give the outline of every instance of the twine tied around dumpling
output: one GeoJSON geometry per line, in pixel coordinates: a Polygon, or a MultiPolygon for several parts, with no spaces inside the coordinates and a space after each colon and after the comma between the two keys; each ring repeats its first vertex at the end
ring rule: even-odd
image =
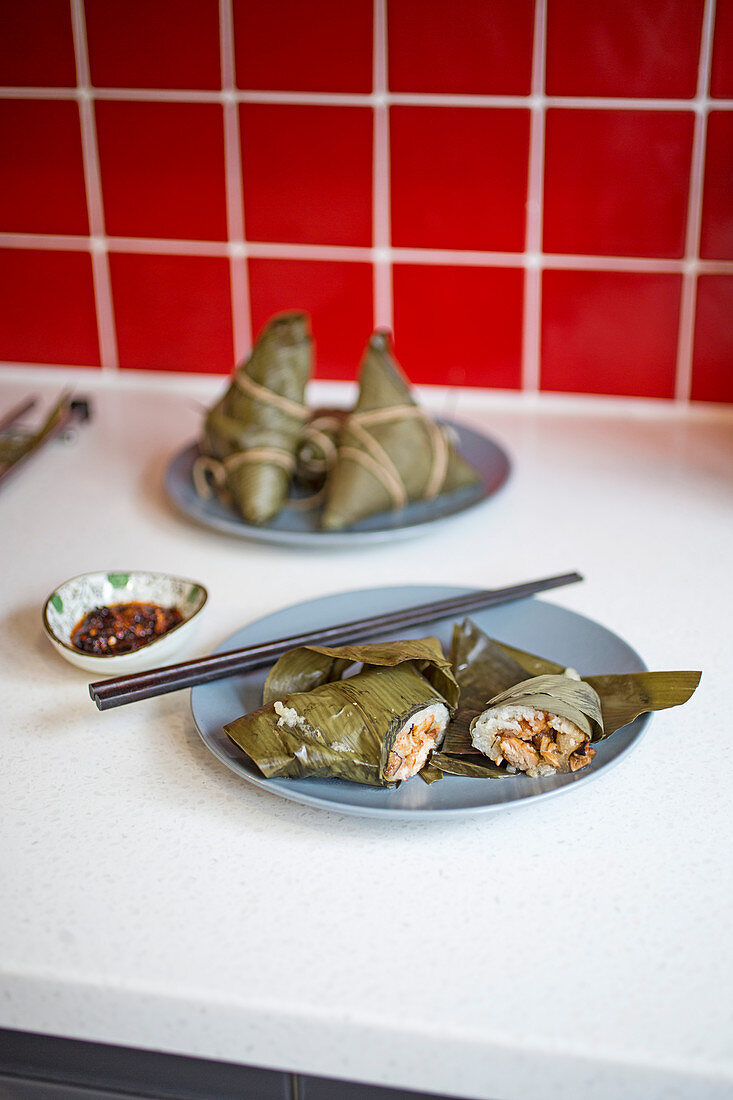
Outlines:
{"type": "MultiPolygon", "coordinates": [[[[196,492],[204,499],[210,498],[215,494],[225,503],[231,503],[231,494],[228,488],[228,478],[232,472],[248,464],[259,463],[279,466],[291,477],[295,467],[295,457],[291,452],[274,446],[253,446],[218,459],[209,455],[201,455],[195,460],[192,471],[192,478],[196,492]]],[[[235,376],[235,384],[257,401],[275,408],[300,422],[306,421],[310,414],[307,407],[255,382],[243,371],[235,376]]]]}
{"type": "Polygon", "coordinates": [[[448,465],[449,454],[448,445],[442,430],[418,405],[402,405],[351,413],[346,422],[345,431],[351,432],[363,449],[345,444],[338,447],[338,455],[352,460],[360,464],[378,479],[389,495],[393,510],[399,510],[405,507],[409,498],[403,478],[387,452],[369,430],[370,426],[418,418],[426,429],[431,449],[431,461],[429,473],[422,495],[422,499],[432,499],[439,494],[444,484],[448,465]]]}
{"type": "Polygon", "coordinates": [[[272,406],[300,421],[306,421],[310,414],[307,406],[276,393],[272,390],[255,382],[246,372],[240,371],[234,377],[235,384],[250,396],[264,403],[272,406]]]}
{"type": "Polygon", "coordinates": [[[326,474],[336,462],[338,451],[335,439],[344,421],[344,416],[329,414],[317,415],[304,426],[298,455],[298,466],[305,475],[316,477],[326,474]]]}
{"type": "Polygon", "coordinates": [[[288,452],[274,448],[260,447],[232,454],[220,460],[211,456],[201,455],[195,459],[192,470],[192,478],[196,492],[203,498],[210,498],[215,494],[226,503],[230,498],[227,485],[228,474],[248,463],[265,463],[278,465],[284,469],[288,474],[292,474],[295,464],[294,456],[288,452]]]}

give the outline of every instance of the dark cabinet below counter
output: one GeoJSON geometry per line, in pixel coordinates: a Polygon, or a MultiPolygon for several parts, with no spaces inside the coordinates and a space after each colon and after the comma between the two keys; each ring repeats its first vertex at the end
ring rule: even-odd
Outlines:
{"type": "Polygon", "coordinates": [[[0,1029],[0,1100],[204,1100],[450,1100],[435,1094],[319,1078],[202,1059],[10,1030],[0,1029]]]}

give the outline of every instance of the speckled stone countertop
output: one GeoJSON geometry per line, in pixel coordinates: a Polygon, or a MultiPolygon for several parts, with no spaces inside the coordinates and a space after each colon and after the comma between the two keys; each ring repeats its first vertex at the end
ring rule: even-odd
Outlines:
{"type": "MultiPolygon", "coordinates": [[[[0,493],[2,766],[0,770],[0,1026],[490,1100],[582,1097],[586,1100],[707,1100],[733,1096],[733,953],[731,948],[733,743],[727,699],[732,679],[730,551],[733,547],[733,416],[730,411],[646,403],[424,390],[425,403],[491,435],[512,454],[512,480],[476,520],[470,511],[412,541],[322,552],[241,541],[197,527],[173,512],[161,484],[169,457],[197,435],[201,405],[222,390],[221,379],[103,378],[91,372],[6,370],[0,378],[0,410],[33,389],[48,401],[69,380],[93,401],[94,419],[70,442],[53,444],[0,493]],[[686,707],[655,716],[636,750],[605,776],[555,798],[485,816],[412,823],[348,817],[287,802],[240,780],[208,752],[195,730],[186,692],[99,714],[87,696],[88,675],[61,660],[41,632],[41,605],[56,584],[83,571],[109,568],[161,569],[204,581],[211,597],[190,656],[209,651],[244,623],[300,600],[369,585],[457,583],[485,588],[578,568],[587,580],[552,594],[553,602],[600,621],[628,641],[652,668],[703,668],[702,685],[686,707]]],[[[348,388],[322,384],[317,397],[334,401],[348,388]]]]}

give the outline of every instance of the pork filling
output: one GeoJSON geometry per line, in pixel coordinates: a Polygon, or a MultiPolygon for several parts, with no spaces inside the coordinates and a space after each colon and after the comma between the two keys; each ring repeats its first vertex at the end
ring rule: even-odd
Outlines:
{"type": "Polygon", "coordinates": [[[415,775],[423,768],[431,751],[441,744],[449,718],[448,708],[442,704],[436,704],[419,712],[411,718],[399,732],[391,749],[384,771],[385,778],[395,782],[408,779],[415,775]]]}
{"type": "Polygon", "coordinates": [[[568,719],[528,707],[508,706],[486,712],[477,719],[472,731],[473,745],[497,764],[505,762],[509,772],[523,772],[532,777],[545,776],[557,773],[575,772],[590,763],[595,755],[588,736],[568,719]]]}

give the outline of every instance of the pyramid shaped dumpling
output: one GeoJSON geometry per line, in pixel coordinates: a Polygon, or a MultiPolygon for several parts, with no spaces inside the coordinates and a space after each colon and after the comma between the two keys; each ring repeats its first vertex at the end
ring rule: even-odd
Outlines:
{"type": "Polygon", "coordinates": [[[261,333],[249,358],[237,367],[227,392],[207,415],[201,448],[204,454],[223,464],[226,490],[246,522],[259,525],[275,517],[288,498],[296,451],[308,413],[305,403],[305,392],[312,370],[312,341],[307,315],[299,311],[275,316],[261,333]]]}
{"type": "Polygon", "coordinates": [[[358,401],[340,431],[337,460],[329,476],[321,523],[324,528],[333,530],[346,527],[373,514],[402,509],[408,502],[432,498],[478,482],[478,474],[458,453],[444,432],[413,398],[409,383],[393,356],[389,334],[380,330],[371,337],[360,368],[358,401]]]}

